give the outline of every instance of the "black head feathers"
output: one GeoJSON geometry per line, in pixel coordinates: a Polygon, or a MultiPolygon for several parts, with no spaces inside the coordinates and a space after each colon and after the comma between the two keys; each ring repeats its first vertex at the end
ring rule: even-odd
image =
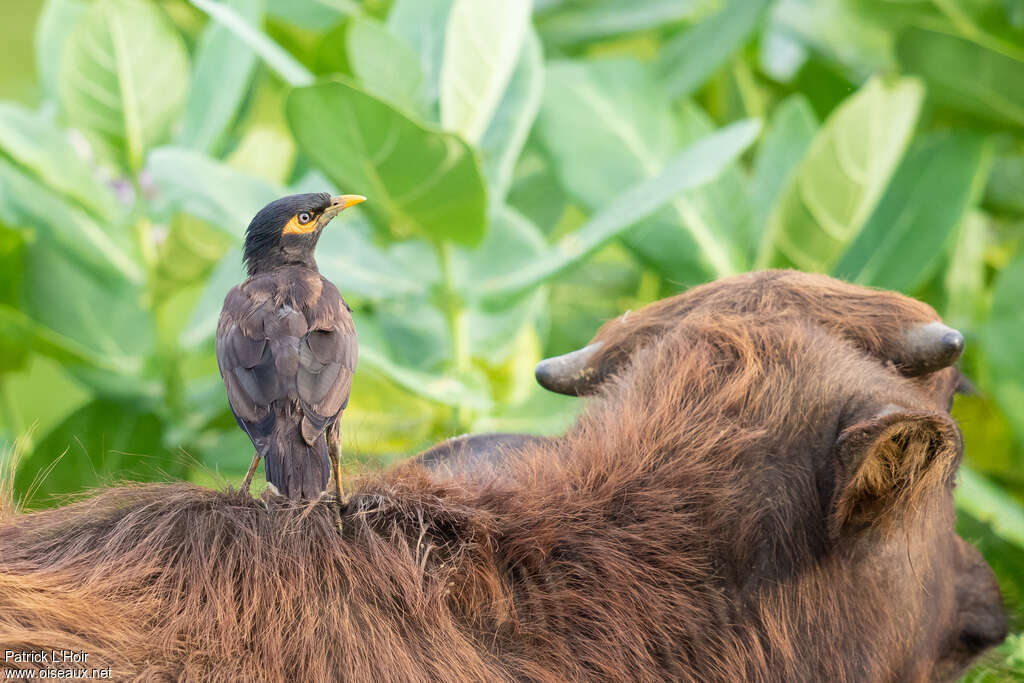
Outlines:
{"type": "Polygon", "coordinates": [[[301,263],[307,259],[312,263],[312,253],[323,225],[319,225],[319,219],[332,205],[332,196],[326,193],[310,193],[286,196],[269,203],[256,214],[247,228],[244,249],[244,259],[250,276],[264,265],[273,266],[295,261],[301,263]],[[304,234],[285,234],[285,230],[291,221],[305,213],[315,228],[304,234]]]}

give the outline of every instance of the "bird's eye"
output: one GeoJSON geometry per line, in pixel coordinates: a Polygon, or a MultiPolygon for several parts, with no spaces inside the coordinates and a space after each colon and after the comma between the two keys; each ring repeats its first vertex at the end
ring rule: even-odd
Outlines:
{"type": "Polygon", "coordinates": [[[308,212],[300,212],[297,217],[300,224],[308,224],[312,219],[312,215],[308,212]]]}

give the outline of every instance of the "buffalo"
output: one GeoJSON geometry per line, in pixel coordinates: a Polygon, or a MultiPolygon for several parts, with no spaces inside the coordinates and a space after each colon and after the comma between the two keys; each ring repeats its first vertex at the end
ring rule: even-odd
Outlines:
{"type": "Polygon", "coordinates": [[[416,459],[351,482],[339,534],[328,498],[306,504],[176,484],[117,487],[56,510],[7,516],[0,525],[0,642],[13,651],[83,650],[118,679],[343,680],[917,681],[953,679],[977,655],[1004,638],[1007,626],[994,576],[975,549],[955,535],[952,493],[964,444],[947,406],[957,381],[949,363],[962,345],[938,327],[932,310],[899,297],[891,310],[825,316],[828,298],[809,293],[809,308],[701,304],[651,317],[638,312],[610,325],[643,324],[644,337],[599,332],[600,350],[631,344],[622,354],[585,354],[569,373],[586,380],[587,405],[576,425],[564,436],[505,445],[485,467],[501,476],[431,467],[416,459]]]}

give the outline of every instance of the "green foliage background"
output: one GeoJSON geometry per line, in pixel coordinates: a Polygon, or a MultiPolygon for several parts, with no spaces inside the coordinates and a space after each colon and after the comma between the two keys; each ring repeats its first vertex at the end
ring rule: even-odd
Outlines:
{"type": "MultiPolygon", "coordinates": [[[[18,496],[31,507],[120,478],[236,482],[245,471],[252,449],[227,410],[211,337],[224,293],[241,278],[240,240],[250,217],[267,201],[288,192],[329,190],[366,194],[372,200],[335,221],[322,240],[317,260],[353,306],[360,338],[360,367],[344,425],[345,453],[373,463],[399,458],[455,432],[493,430],[554,433],[571,424],[578,401],[541,392],[531,377],[537,359],[585,344],[603,320],[702,281],[759,267],[794,267],[906,292],[929,302],[969,338],[963,366],[980,390],[954,407],[967,437],[967,459],[957,496],[962,534],[978,543],[997,571],[1018,630],[1024,613],[1024,159],[1024,3],[1019,0],[533,0],[20,0],[0,7],[5,57],[0,77],[0,433],[18,496]]],[[[1024,676],[1024,639],[1017,635],[969,676],[975,681],[1024,676]]]]}

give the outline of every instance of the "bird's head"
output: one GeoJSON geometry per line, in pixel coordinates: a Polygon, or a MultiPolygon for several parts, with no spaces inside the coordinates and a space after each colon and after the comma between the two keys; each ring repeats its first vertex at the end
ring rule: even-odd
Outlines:
{"type": "Polygon", "coordinates": [[[250,275],[282,265],[298,264],[315,267],[313,254],[323,228],[339,213],[345,209],[366,200],[362,195],[342,195],[333,197],[326,193],[310,193],[286,196],[268,204],[256,214],[247,228],[244,249],[244,258],[250,275]]]}

